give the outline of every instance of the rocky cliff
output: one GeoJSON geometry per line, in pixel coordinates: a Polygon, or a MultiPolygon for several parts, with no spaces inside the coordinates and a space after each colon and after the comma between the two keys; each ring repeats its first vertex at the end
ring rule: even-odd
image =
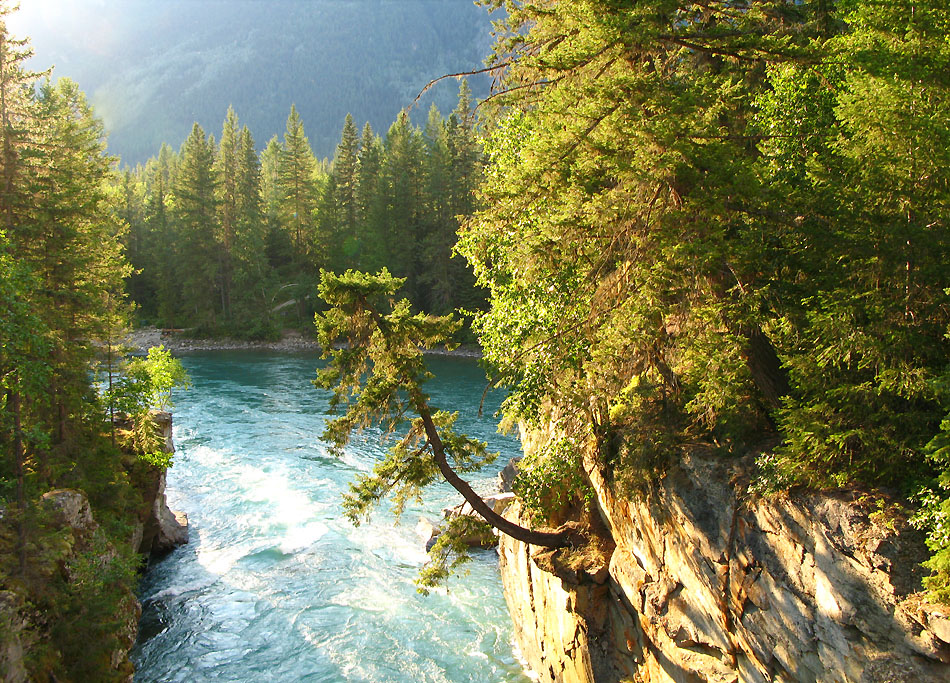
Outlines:
{"type": "MultiPolygon", "coordinates": [[[[170,510],[167,504],[165,493],[166,483],[166,468],[150,467],[139,473],[136,479],[136,489],[141,494],[142,503],[138,511],[138,518],[134,526],[132,546],[139,553],[148,557],[154,554],[162,554],[188,542],[188,525],[187,516],[183,513],[170,510]]],[[[174,453],[174,446],[172,438],[172,415],[167,412],[153,412],[152,417],[163,436],[165,453],[174,453]]]]}
{"type": "MultiPolygon", "coordinates": [[[[916,593],[920,584],[919,562],[926,555],[922,537],[872,495],[854,492],[827,494],[803,492],[765,498],[748,494],[750,461],[693,455],[635,495],[617,496],[606,472],[589,457],[585,465],[595,492],[596,515],[603,524],[602,555],[581,569],[569,569],[569,550],[547,553],[504,537],[499,548],[504,586],[521,651],[542,681],[730,682],[735,681],[950,681],[950,611],[925,603],[916,593]]],[[[513,505],[506,514],[520,519],[520,509],[513,505]]]]}
{"type": "MultiPolygon", "coordinates": [[[[32,680],[59,680],[45,669],[43,652],[53,647],[54,633],[77,627],[57,622],[31,603],[31,591],[42,590],[48,599],[61,602],[72,599],[68,613],[82,615],[97,622],[82,624],[90,658],[101,648],[97,638],[108,644],[102,655],[102,668],[115,673],[111,679],[132,681],[133,668],[127,657],[136,639],[141,610],[128,575],[112,577],[112,561],[133,551],[146,557],[165,552],[188,541],[187,518],[168,510],[165,498],[165,469],[147,465],[130,456],[129,475],[133,490],[141,499],[127,514],[133,533],[124,554],[117,551],[118,541],[107,541],[101,533],[86,493],[78,489],[62,488],[46,492],[36,504],[44,522],[43,542],[30,549],[40,557],[32,559],[30,576],[13,582],[14,590],[0,590],[0,680],[9,683],[32,680]],[[89,615],[83,600],[99,601],[96,580],[104,580],[103,587],[115,593],[110,599],[110,615],[89,615]],[[96,628],[97,636],[89,635],[96,628]]],[[[164,436],[166,452],[173,452],[170,413],[154,413],[153,418],[164,436]]],[[[0,537],[11,532],[0,527],[0,537]]]]}

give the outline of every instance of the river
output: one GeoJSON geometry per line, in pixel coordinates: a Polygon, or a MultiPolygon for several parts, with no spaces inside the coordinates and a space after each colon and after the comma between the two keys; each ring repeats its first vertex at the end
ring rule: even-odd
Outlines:
{"type": "MultiPolygon", "coordinates": [[[[318,438],[324,424],[327,395],[311,385],[318,362],[314,355],[249,352],[214,352],[183,356],[194,387],[175,396],[174,416],[175,462],[168,475],[169,506],[189,514],[192,541],[151,566],[139,587],[143,608],[139,640],[132,654],[138,682],[273,681],[462,682],[528,681],[516,659],[494,551],[480,551],[464,576],[426,597],[417,593],[413,582],[427,555],[414,527],[421,514],[435,521],[443,508],[462,501],[447,484],[432,488],[421,503],[410,507],[397,527],[386,505],[361,527],[355,527],[341,514],[341,496],[356,473],[368,471],[383,453],[378,432],[370,433],[347,449],[342,459],[330,455],[318,438]]],[[[501,397],[495,396],[481,419],[475,415],[486,381],[473,359],[430,357],[430,367],[437,377],[427,385],[434,407],[460,411],[459,427],[485,440],[502,454],[496,465],[472,478],[477,491],[493,492],[496,472],[518,450],[517,440],[497,434],[491,415],[501,397]]]]}

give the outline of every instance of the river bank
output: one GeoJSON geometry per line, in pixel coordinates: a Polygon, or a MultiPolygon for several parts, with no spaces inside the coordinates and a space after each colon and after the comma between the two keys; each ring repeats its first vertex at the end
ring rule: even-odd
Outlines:
{"type": "MultiPolygon", "coordinates": [[[[314,338],[303,335],[300,331],[291,329],[283,330],[281,338],[275,341],[253,341],[230,338],[190,338],[184,335],[184,331],[147,327],[134,330],[126,339],[126,345],[145,353],[149,348],[162,345],[173,353],[194,352],[198,351],[251,350],[286,352],[319,351],[321,346],[314,338]]],[[[427,349],[426,354],[478,358],[482,356],[480,350],[475,347],[466,347],[448,351],[444,349],[427,349]]]]}

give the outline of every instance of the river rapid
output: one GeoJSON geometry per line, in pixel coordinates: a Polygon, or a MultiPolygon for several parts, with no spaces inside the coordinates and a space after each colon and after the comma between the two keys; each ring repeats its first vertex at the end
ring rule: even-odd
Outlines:
{"type": "MultiPolygon", "coordinates": [[[[316,355],[229,351],[186,355],[182,358],[194,388],[176,395],[174,411],[175,464],[168,472],[168,505],[189,515],[191,542],[151,566],[139,587],[143,608],[139,640],[132,654],[138,682],[275,681],[460,682],[529,681],[516,659],[494,551],[478,551],[467,576],[450,580],[447,590],[420,596],[413,582],[426,559],[423,542],[413,529],[421,514],[436,522],[444,508],[462,501],[448,485],[434,486],[421,503],[410,507],[397,527],[386,505],[358,528],[341,515],[341,496],[357,473],[368,471],[383,455],[379,432],[368,433],[337,458],[317,439],[325,421],[327,395],[311,385],[318,362],[316,355]]],[[[501,397],[486,405],[485,418],[475,416],[486,380],[473,359],[430,356],[429,365],[437,377],[427,385],[434,407],[460,411],[459,428],[487,441],[501,455],[496,464],[472,479],[477,491],[494,492],[496,471],[518,452],[517,440],[496,434],[492,415],[501,397]]]]}

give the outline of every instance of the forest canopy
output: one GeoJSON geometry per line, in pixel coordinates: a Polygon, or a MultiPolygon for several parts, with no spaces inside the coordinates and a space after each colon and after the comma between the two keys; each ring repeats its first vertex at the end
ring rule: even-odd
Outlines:
{"type": "Polygon", "coordinates": [[[474,130],[473,104],[467,82],[461,82],[456,108],[446,118],[432,105],[424,128],[413,125],[407,113],[402,111],[382,137],[367,122],[360,131],[351,115],[345,117],[333,160],[316,160],[298,110],[291,106],[282,141],[274,136],[259,154],[250,129],[240,124],[234,108],[227,111],[218,141],[196,124],[176,154],[167,144],[143,166],[125,170],[115,183],[119,219],[129,227],[123,240],[134,271],[127,282],[141,322],[188,329],[193,336],[227,334],[252,339],[276,338],[282,327],[308,327],[316,307],[316,285],[319,268],[377,270],[386,266],[406,281],[402,292],[416,305],[436,314],[482,305],[483,300],[463,259],[452,257],[460,218],[474,209],[473,191],[480,177],[482,151],[474,130]]]}
{"type": "MultiPolygon", "coordinates": [[[[591,440],[619,484],[635,487],[691,448],[759,454],[758,491],[791,486],[886,485],[908,495],[947,467],[948,364],[950,309],[950,97],[950,11],[944,2],[783,1],[718,2],[622,1],[491,1],[509,12],[490,62],[505,74],[485,106],[487,166],[475,215],[464,223],[458,248],[474,266],[479,283],[489,290],[490,307],[475,323],[496,380],[512,388],[505,409],[507,419],[535,425],[552,420],[579,445],[591,440]]],[[[578,448],[569,446],[534,467],[556,471],[578,467],[578,448]]],[[[934,484],[927,520],[940,527],[950,512],[941,484],[934,484]]],[[[949,564],[938,558],[933,566],[947,581],[949,564]]],[[[947,540],[936,535],[932,547],[946,553],[947,540]]]]}

